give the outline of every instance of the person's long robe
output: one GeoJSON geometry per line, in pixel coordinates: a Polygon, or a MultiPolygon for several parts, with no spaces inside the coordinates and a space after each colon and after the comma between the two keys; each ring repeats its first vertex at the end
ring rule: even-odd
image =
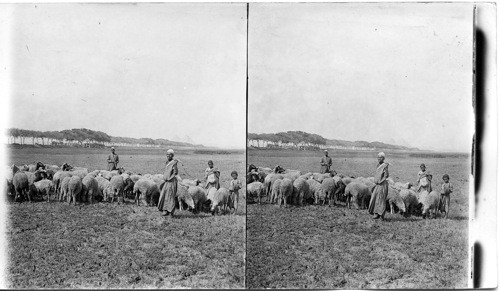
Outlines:
{"type": "Polygon", "coordinates": [[[205,177],[207,181],[206,184],[205,188],[215,187],[217,189],[221,188],[220,187],[219,177],[220,173],[218,169],[215,167],[211,168],[207,168],[205,171],[205,177]]]}
{"type": "Polygon", "coordinates": [[[377,214],[383,216],[386,210],[386,202],[388,191],[388,183],[387,179],[389,176],[388,168],[389,164],[384,162],[377,167],[376,173],[374,177],[375,179],[375,186],[372,192],[371,200],[370,201],[368,210],[370,214],[377,214]]]}
{"type": "Polygon", "coordinates": [[[330,173],[330,168],[332,164],[332,161],[331,157],[324,156],[323,158],[322,156],[321,163],[320,161],[321,167],[320,172],[321,174],[330,173]]]}
{"type": "Polygon", "coordinates": [[[177,185],[178,179],[177,181],[176,175],[178,174],[177,161],[173,160],[167,163],[164,175],[164,180],[166,181],[161,191],[161,192],[158,204],[158,211],[167,211],[173,213],[175,208],[175,201],[177,193],[177,185]]]}
{"type": "Polygon", "coordinates": [[[108,171],[116,170],[117,169],[117,165],[119,162],[119,158],[117,154],[110,154],[108,157],[108,171]]]}
{"type": "Polygon", "coordinates": [[[419,193],[423,191],[426,191],[430,193],[432,191],[431,180],[432,175],[427,171],[419,171],[418,175],[419,177],[418,184],[418,188],[417,192],[419,193]]]}

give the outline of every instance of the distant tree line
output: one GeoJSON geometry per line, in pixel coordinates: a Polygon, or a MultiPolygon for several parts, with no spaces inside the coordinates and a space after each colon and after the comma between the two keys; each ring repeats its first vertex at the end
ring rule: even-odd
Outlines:
{"type": "Polygon", "coordinates": [[[30,138],[33,144],[37,143],[44,145],[49,145],[55,143],[62,143],[64,140],[73,142],[82,143],[85,141],[91,143],[100,143],[111,142],[111,136],[101,131],[95,131],[83,128],[81,129],[76,129],[57,131],[41,131],[13,128],[9,128],[7,131],[7,135],[11,140],[20,139],[21,144],[25,144],[26,138],[30,138]]]}
{"type": "Polygon", "coordinates": [[[330,139],[326,139],[319,135],[298,131],[289,131],[285,132],[256,134],[257,133],[248,133],[247,140],[248,145],[259,147],[274,148],[296,148],[309,149],[328,148],[347,149],[368,150],[383,149],[406,150],[418,150],[418,148],[387,144],[376,141],[372,142],[364,141],[350,141],[330,139]]]}
{"type": "MultiPolygon", "coordinates": [[[[43,145],[63,144],[70,143],[82,145],[85,144],[138,144],[156,146],[193,146],[192,144],[181,142],[172,141],[165,139],[137,138],[119,137],[113,137],[103,132],[83,128],[58,131],[41,131],[12,128],[7,128],[6,133],[10,143],[14,143],[14,141],[18,141],[22,144],[25,144],[27,138],[34,145],[35,143],[43,145]]],[[[196,146],[203,146],[201,145],[193,145],[196,146]]]]}
{"type": "Polygon", "coordinates": [[[291,145],[294,147],[305,146],[309,146],[318,147],[321,145],[326,145],[326,139],[316,134],[313,134],[300,131],[289,131],[285,132],[264,134],[248,133],[247,138],[250,143],[255,142],[259,148],[265,144],[270,144],[276,147],[286,145],[291,145]]]}

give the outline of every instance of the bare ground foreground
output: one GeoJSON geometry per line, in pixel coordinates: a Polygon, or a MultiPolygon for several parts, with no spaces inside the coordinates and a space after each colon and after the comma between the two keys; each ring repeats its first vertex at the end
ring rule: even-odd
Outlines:
{"type": "MultiPolygon", "coordinates": [[[[9,244],[8,268],[10,288],[212,288],[243,288],[245,283],[245,212],[244,193],[240,199],[240,207],[236,215],[211,216],[205,213],[196,215],[188,211],[177,211],[177,218],[163,218],[155,207],[136,206],[131,200],[126,200],[124,204],[108,203],[83,204],[75,206],[60,202],[9,203],[9,222],[7,233],[9,244]]],[[[38,160],[48,163],[59,164],[66,161],[73,165],[87,167],[91,170],[105,168],[107,151],[92,149],[65,149],[15,149],[11,151],[10,162],[18,164],[32,163],[38,160]]],[[[187,173],[196,177],[202,177],[208,159],[212,159],[221,170],[222,186],[227,187],[230,171],[244,172],[244,152],[217,155],[178,151],[177,157],[185,164],[187,173]]],[[[154,149],[117,149],[123,167],[134,172],[151,173],[160,173],[165,163],[165,151],[154,149]]]]}
{"type": "MultiPolygon", "coordinates": [[[[390,176],[397,181],[416,181],[419,164],[425,162],[434,175],[433,187],[440,185],[442,175],[448,172],[455,187],[451,202],[450,219],[426,219],[416,216],[406,218],[399,214],[386,214],[387,221],[373,220],[366,210],[348,209],[344,206],[325,206],[309,205],[301,207],[293,206],[285,209],[271,204],[247,204],[247,251],[246,282],[248,288],[313,288],[358,289],[411,288],[467,288],[468,268],[468,173],[470,166],[468,157],[459,155],[411,155],[407,153],[386,153],[390,164],[390,176]]],[[[322,153],[250,150],[248,163],[271,168],[278,164],[290,169],[298,169],[304,172],[318,172],[322,153]]],[[[334,169],[347,175],[372,176],[376,165],[376,153],[332,152],[334,169]]]]}

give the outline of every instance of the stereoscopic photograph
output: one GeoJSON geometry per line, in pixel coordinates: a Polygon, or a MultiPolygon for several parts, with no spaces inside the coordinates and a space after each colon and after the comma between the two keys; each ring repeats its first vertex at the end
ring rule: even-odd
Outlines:
{"type": "Polygon", "coordinates": [[[484,65],[496,61],[495,3],[241,3],[123,3],[13,3],[0,5],[1,106],[0,117],[3,127],[1,183],[4,195],[0,202],[0,287],[8,289],[350,289],[460,289],[497,286],[496,216],[497,134],[496,67],[484,65]]]}
{"type": "Polygon", "coordinates": [[[245,288],[245,174],[246,98],[245,92],[247,8],[245,3],[93,4],[62,4],[19,4],[1,5],[8,57],[9,113],[4,141],[7,151],[3,174],[8,179],[5,185],[7,256],[3,261],[6,272],[6,288],[245,288]]]}
{"type": "Polygon", "coordinates": [[[467,288],[469,278],[469,215],[471,148],[474,130],[473,116],[473,5],[452,3],[254,3],[249,10],[249,77],[247,157],[247,240],[246,284],[248,288],[378,289],[392,288],[467,288]]]}

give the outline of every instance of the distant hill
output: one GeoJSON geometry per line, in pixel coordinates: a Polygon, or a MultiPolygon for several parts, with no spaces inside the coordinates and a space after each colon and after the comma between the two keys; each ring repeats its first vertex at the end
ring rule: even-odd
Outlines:
{"type": "Polygon", "coordinates": [[[34,145],[35,143],[43,145],[60,144],[100,145],[121,144],[139,145],[150,146],[173,146],[196,147],[205,147],[201,144],[194,144],[186,142],[181,142],[164,139],[138,138],[122,137],[114,137],[100,131],[96,131],[84,128],[58,131],[40,131],[12,128],[6,130],[5,134],[8,138],[8,144],[18,143],[21,144],[30,143],[34,145]]]}
{"type": "Polygon", "coordinates": [[[351,141],[332,139],[327,139],[319,135],[300,131],[286,131],[288,132],[270,133],[259,134],[253,133],[248,133],[247,137],[249,146],[257,147],[276,148],[288,148],[311,149],[335,148],[340,149],[371,150],[379,150],[383,149],[402,150],[414,151],[419,150],[418,148],[399,145],[389,144],[377,141],[372,142],[364,141],[351,141]]]}

